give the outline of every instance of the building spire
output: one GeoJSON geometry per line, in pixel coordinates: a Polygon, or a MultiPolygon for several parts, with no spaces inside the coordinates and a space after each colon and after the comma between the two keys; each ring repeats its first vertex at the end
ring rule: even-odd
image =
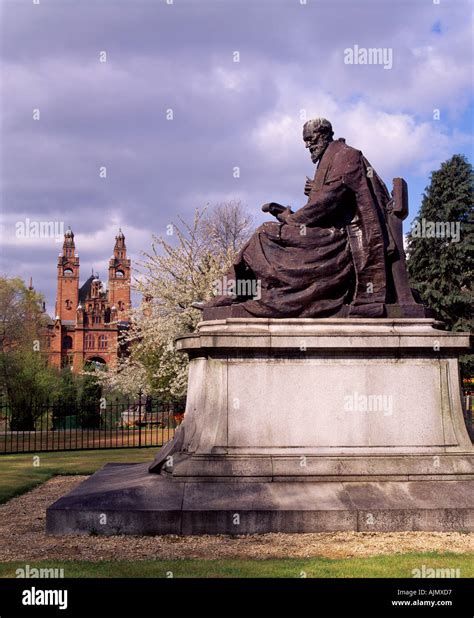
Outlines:
{"type": "Polygon", "coordinates": [[[115,242],[113,258],[121,260],[126,258],[126,250],[125,237],[123,233],[121,228],[119,228],[119,231],[115,238],[115,242]]]}
{"type": "Polygon", "coordinates": [[[74,253],[73,250],[75,249],[74,234],[69,225],[68,229],[64,235],[63,250],[63,256],[74,257],[74,253]]]}
{"type": "Polygon", "coordinates": [[[125,235],[120,227],[118,233],[115,237],[115,244],[113,254],[109,262],[108,282],[109,298],[111,307],[115,307],[117,314],[117,320],[129,320],[129,313],[131,305],[130,288],[131,262],[127,255],[125,240],[125,235]]]}

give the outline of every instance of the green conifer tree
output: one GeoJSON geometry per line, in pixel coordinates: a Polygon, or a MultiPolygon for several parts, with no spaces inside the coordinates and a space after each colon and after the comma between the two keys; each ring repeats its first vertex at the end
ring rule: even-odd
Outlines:
{"type": "MultiPolygon", "coordinates": [[[[448,330],[472,331],[474,322],[474,294],[473,290],[474,258],[473,168],[464,155],[457,155],[442,164],[439,170],[432,172],[430,185],[425,190],[420,210],[412,225],[408,238],[408,270],[412,287],[418,291],[424,304],[435,311],[436,315],[444,322],[448,330]]],[[[473,375],[474,357],[471,355],[462,359],[463,373],[473,375]]]]}

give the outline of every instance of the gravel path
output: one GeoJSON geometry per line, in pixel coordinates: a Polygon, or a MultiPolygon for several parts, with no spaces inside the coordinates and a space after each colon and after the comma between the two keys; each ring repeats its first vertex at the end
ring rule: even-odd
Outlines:
{"type": "Polygon", "coordinates": [[[35,489],[0,506],[0,561],[31,561],[44,559],[61,560],[81,560],[90,561],[201,558],[207,559],[230,558],[264,559],[269,558],[306,558],[320,556],[332,558],[429,551],[464,553],[474,552],[474,534],[421,532],[369,533],[348,532],[297,534],[271,534],[230,537],[222,535],[182,537],[172,536],[146,537],[117,536],[111,537],[89,536],[46,536],[45,531],[45,511],[49,505],[87,478],[83,476],[65,477],[57,476],[35,489]]]}

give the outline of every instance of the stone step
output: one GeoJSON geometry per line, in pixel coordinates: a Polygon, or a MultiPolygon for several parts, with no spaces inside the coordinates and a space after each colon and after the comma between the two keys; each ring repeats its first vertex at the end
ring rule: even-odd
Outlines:
{"type": "Polygon", "coordinates": [[[168,477],[148,473],[148,464],[109,464],[47,509],[47,531],[51,534],[130,534],[141,535],[164,534],[192,535],[207,534],[230,534],[237,535],[276,532],[389,531],[474,531],[474,484],[468,481],[325,482],[299,483],[290,482],[236,483],[177,482],[168,477]]]}

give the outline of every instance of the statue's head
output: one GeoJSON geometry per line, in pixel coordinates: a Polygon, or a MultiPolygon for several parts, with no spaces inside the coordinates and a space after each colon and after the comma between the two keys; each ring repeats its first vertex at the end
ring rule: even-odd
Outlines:
{"type": "Polygon", "coordinates": [[[310,150],[311,158],[313,163],[317,163],[324,152],[328,144],[332,141],[334,133],[333,132],[331,123],[327,120],[323,118],[317,118],[308,121],[304,124],[303,131],[303,139],[307,148],[310,150]]]}

